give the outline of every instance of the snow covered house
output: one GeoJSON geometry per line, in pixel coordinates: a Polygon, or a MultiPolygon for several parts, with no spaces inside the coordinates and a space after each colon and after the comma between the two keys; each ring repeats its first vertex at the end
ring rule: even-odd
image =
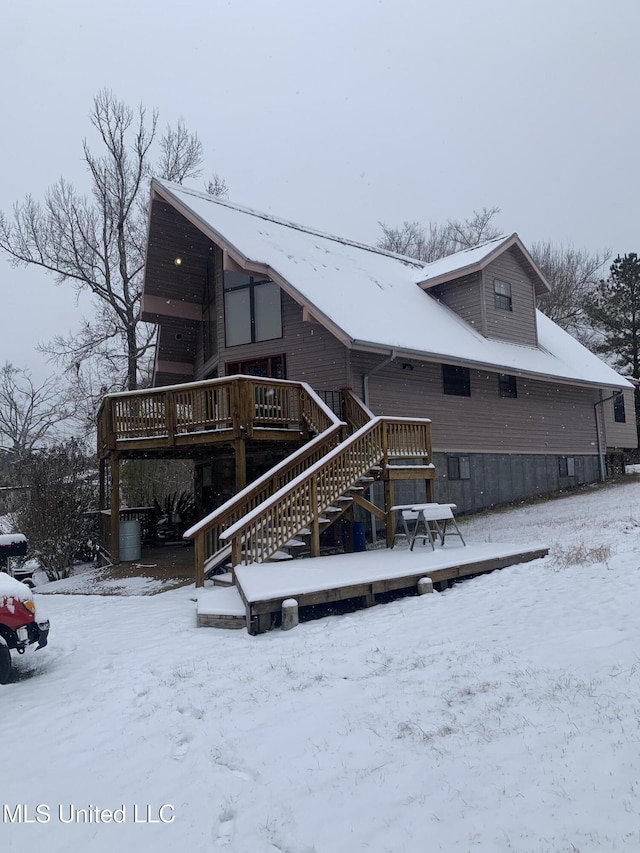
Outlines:
{"type": "MultiPolygon", "coordinates": [[[[429,264],[302,227],[156,178],[152,183],[142,318],[159,326],[154,386],[175,388],[237,374],[307,383],[338,413],[347,393],[369,415],[431,420],[431,459],[436,471],[427,487],[427,496],[469,511],[600,479],[608,452],[637,445],[632,385],[536,309],[536,299],[550,287],[516,233],[429,264]]],[[[211,486],[220,480],[223,463],[203,454],[196,458],[198,494],[204,512],[224,498],[211,486]]],[[[260,459],[253,468],[235,440],[235,485],[241,487],[260,471],[260,459]],[[238,453],[245,468],[239,476],[238,453]]],[[[263,453],[262,470],[279,457],[263,453]]]]}

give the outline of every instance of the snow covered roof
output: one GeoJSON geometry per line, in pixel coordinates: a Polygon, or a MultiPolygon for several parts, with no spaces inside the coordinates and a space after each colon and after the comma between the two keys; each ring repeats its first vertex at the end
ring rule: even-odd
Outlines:
{"type": "Polygon", "coordinates": [[[224,249],[230,258],[245,269],[265,272],[348,347],[383,352],[396,352],[419,358],[497,369],[502,372],[543,377],[605,387],[629,387],[627,381],[545,316],[537,311],[538,348],[486,338],[447,306],[424,292],[423,288],[479,268],[516,243],[529,256],[516,234],[429,264],[297,225],[170,182],[152,179],[152,194],[164,199],[224,249]]]}

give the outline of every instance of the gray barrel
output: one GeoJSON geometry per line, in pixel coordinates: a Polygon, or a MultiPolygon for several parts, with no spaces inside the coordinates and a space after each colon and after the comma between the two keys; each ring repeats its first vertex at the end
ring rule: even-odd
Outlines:
{"type": "Polygon", "coordinates": [[[120,550],[120,561],[128,561],[139,560],[141,555],[141,526],[139,520],[129,520],[120,522],[120,534],[119,538],[120,550]]]}

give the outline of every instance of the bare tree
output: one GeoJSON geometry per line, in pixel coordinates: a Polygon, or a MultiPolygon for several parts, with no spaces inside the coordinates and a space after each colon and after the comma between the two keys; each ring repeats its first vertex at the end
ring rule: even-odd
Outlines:
{"type": "Polygon", "coordinates": [[[472,218],[461,220],[449,220],[444,224],[432,223],[426,228],[419,223],[406,221],[400,226],[390,226],[384,223],[379,223],[383,233],[377,243],[378,247],[417,259],[429,263],[464,249],[475,247],[501,236],[502,232],[493,221],[500,211],[498,207],[487,208],[473,212],[472,218]]]}
{"type": "Polygon", "coordinates": [[[606,249],[600,252],[591,253],[584,249],[577,249],[570,245],[555,245],[549,242],[536,242],[530,248],[531,255],[547,279],[553,289],[539,300],[539,307],[551,319],[586,345],[594,345],[594,331],[586,309],[592,300],[600,281],[605,275],[604,269],[611,256],[610,250],[606,249]]]}
{"type": "Polygon", "coordinates": [[[39,385],[34,384],[29,371],[21,370],[6,362],[0,370],[0,438],[8,442],[8,446],[16,460],[29,454],[51,434],[56,426],[69,418],[71,412],[63,403],[52,376],[39,385]]]}
{"type": "MultiPolygon", "coordinates": [[[[178,182],[200,176],[203,156],[202,145],[197,136],[188,132],[181,122],[158,139],[158,113],[154,109],[149,115],[142,105],[134,110],[104,89],[94,98],[90,121],[102,146],[100,155],[93,152],[86,138],[83,142],[83,155],[90,177],[90,196],[81,195],[73,185],[62,179],[48,190],[41,204],[29,196],[15,205],[12,218],[0,213],[0,245],[14,265],[35,265],[55,274],[56,283],[70,283],[78,294],[88,291],[94,300],[95,314],[91,321],[85,321],[78,333],[67,338],[58,336],[42,348],[72,377],[75,385],[86,360],[100,357],[103,390],[135,389],[147,380],[156,329],[141,321],[140,310],[146,232],[148,180],[152,173],[178,182]],[[157,141],[161,153],[155,168],[152,162],[152,149],[157,141]]],[[[221,195],[227,189],[223,180],[215,175],[209,190],[221,195]]]]}

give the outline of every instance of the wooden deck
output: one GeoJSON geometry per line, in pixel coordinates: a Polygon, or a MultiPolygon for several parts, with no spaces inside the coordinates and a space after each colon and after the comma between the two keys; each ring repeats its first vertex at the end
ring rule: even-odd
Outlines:
{"type": "Polygon", "coordinates": [[[469,546],[448,545],[435,551],[402,549],[373,551],[314,560],[302,560],[276,566],[266,565],[237,566],[235,572],[238,595],[234,609],[230,595],[223,597],[218,594],[230,590],[204,590],[200,595],[198,606],[198,625],[203,626],[226,627],[247,627],[250,634],[255,635],[269,630],[278,624],[284,600],[294,598],[300,609],[351,601],[362,607],[372,606],[388,593],[412,595],[416,592],[419,579],[431,578],[435,589],[444,590],[451,582],[538,559],[548,554],[548,548],[537,545],[497,545],[492,543],[469,546]]]}

